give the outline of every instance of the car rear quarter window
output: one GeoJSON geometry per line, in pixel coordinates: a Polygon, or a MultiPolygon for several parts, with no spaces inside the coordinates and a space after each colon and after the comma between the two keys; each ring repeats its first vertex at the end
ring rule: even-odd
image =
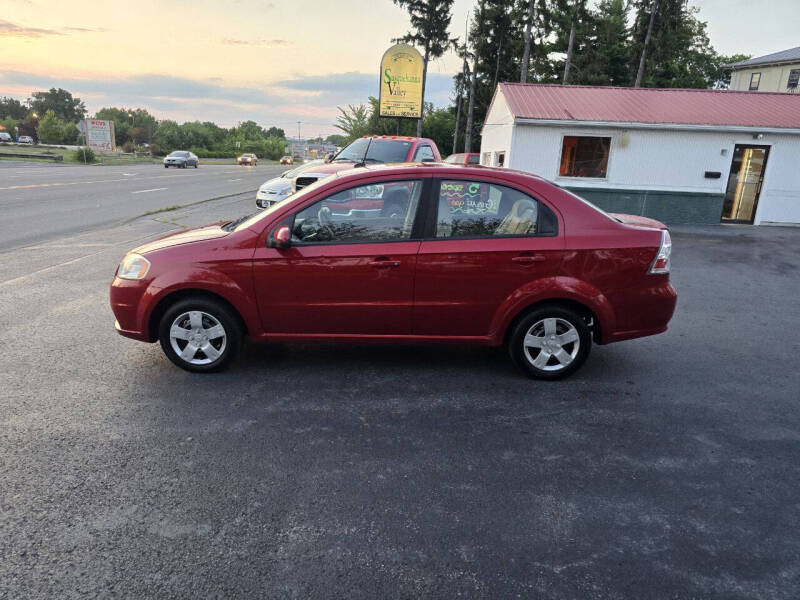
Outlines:
{"type": "Polygon", "coordinates": [[[534,198],[518,190],[505,186],[487,182],[460,180],[441,180],[439,184],[435,237],[440,238],[459,238],[553,235],[557,233],[557,219],[549,208],[534,198]]]}

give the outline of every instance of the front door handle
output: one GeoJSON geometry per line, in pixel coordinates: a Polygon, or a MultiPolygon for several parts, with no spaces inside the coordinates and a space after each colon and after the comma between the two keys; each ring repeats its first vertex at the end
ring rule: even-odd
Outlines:
{"type": "Polygon", "coordinates": [[[513,257],[512,261],[520,264],[527,265],[544,261],[548,258],[544,255],[540,254],[535,254],[533,255],[525,255],[513,257]]]}
{"type": "Polygon", "coordinates": [[[400,261],[392,260],[387,257],[379,257],[369,263],[372,266],[376,268],[381,269],[396,268],[400,266],[400,261]]]}

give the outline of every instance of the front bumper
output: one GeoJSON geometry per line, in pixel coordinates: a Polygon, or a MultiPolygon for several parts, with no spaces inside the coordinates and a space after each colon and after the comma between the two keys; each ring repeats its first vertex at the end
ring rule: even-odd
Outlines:
{"type": "Polygon", "coordinates": [[[141,341],[152,342],[147,321],[148,317],[145,309],[147,305],[148,287],[145,282],[121,279],[115,276],[110,288],[110,303],[112,311],[116,319],[115,328],[120,335],[141,341]]]}
{"type": "Polygon", "coordinates": [[[256,196],[256,205],[261,208],[268,208],[277,203],[282,201],[288,197],[288,193],[283,194],[266,192],[259,190],[256,196]]]}

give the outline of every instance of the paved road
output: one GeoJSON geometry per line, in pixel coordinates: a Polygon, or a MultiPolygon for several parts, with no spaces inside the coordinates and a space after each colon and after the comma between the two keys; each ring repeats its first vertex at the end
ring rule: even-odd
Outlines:
{"type": "MultiPolygon", "coordinates": [[[[800,423],[798,354],[800,229],[736,227],[675,228],[673,279],[681,295],[671,331],[661,336],[595,348],[585,368],[566,382],[542,383],[521,378],[500,350],[458,348],[302,346],[248,348],[232,371],[210,376],[190,375],[171,366],[157,347],[119,338],[113,329],[106,288],[119,257],[142,238],[172,227],[150,217],[119,226],[0,254],[0,329],[2,336],[0,414],[0,598],[456,598],[646,598],[795,599],[800,588],[800,423]]],[[[170,220],[190,226],[250,210],[249,194],[170,213],[170,220]]]]}
{"type": "Polygon", "coordinates": [[[48,165],[7,161],[0,161],[0,207],[3,217],[0,221],[0,250],[36,243],[109,224],[168,206],[181,205],[235,192],[255,191],[261,183],[283,171],[286,167],[263,165],[254,168],[231,165],[202,165],[197,169],[165,169],[159,165],[99,166],[48,165]]]}

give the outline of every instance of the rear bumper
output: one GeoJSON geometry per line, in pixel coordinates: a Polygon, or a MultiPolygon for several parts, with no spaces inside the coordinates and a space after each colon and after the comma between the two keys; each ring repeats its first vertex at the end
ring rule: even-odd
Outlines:
{"type": "Polygon", "coordinates": [[[611,303],[615,307],[617,326],[613,332],[601,332],[603,344],[659,334],[665,332],[676,308],[677,300],[677,293],[675,289],[666,277],[663,281],[654,285],[649,285],[634,289],[625,290],[624,297],[613,299],[611,303]]]}

